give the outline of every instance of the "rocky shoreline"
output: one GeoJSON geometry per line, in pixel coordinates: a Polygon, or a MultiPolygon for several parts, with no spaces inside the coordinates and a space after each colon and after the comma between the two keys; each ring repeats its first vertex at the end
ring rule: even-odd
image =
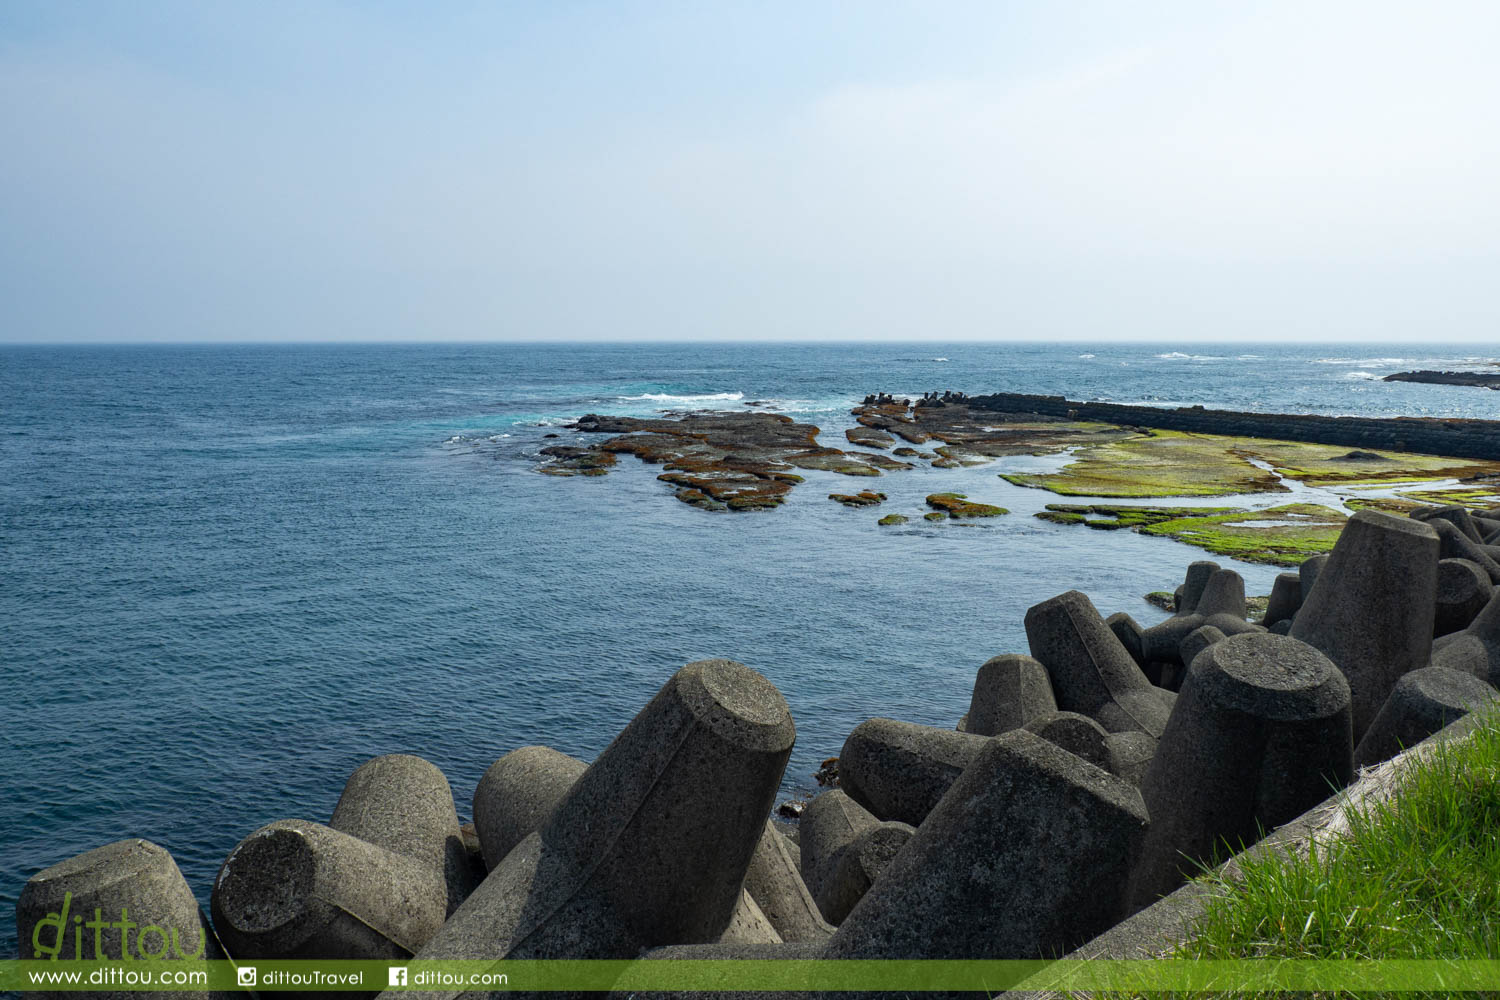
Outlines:
{"type": "MultiPolygon", "coordinates": [[[[794,841],[770,817],[797,731],[786,702],[768,678],[730,659],[683,666],[591,765],[543,747],[521,747],[496,761],[477,784],[471,828],[461,828],[448,779],[431,763],[405,754],[374,758],[353,772],[327,824],[288,818],[249,833],[226,857],[213,886],[210,919],[202,915],[168,851],[142,840],[118,841],[33,875],[17,902],[17,934],[24,947],[63,924],[57,907],[122,916],[96,939],[109,956],[131,948],[130,927],[175,928],[185,951],[252,959],[789,958],[1044,958],[1080,947],[1173,891],[1224,844],[1247,844],[1318,805],[1357,775],[1500,694],[1500,508],[1424,507],[1405,517],[1363,510],[1346,523],[1332,552],[1279,577],[1260,622],[1248,621],[1242,577],[1209,561],[1188,565],[1168,620],[1145,629],[1124,612],[1103,617],[1085,594],[1070,590],[1026,612],[1027,652],[995,655],[977,671],[968,712],[952,730],[875,717],[857,726],[824,770],[831,784],[804,809],[794,841]]],[[[58,932],[54,955],[72,959],[84,938],[58,932]]]]}
{"type": "Polygon", "coordinates": [[[1418,370],[1392,374],[1384,377],[1383,381],[1482,387],[1494,390],[1500,390],[1500,373],[1458,372],[1450,371],[1418,370]]]}

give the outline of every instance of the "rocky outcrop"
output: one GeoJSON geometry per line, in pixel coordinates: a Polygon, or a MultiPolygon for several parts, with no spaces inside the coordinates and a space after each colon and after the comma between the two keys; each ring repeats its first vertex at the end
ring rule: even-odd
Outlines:
{"type": "Polygon", "coordinates": [[[1383,381],[1392,382],[1403,382],[1481,387],[1500,390],[1500,373],[1464,372],[1424,370],[1394,373],[1384,377],[1383,381]]]}
{"type": "Polygon", "coordinates": [[[538,470],[551,475],[605,475],[618,454],[632,454],[650,464],[664,465],[665,471],[657,478],[676,488],[675,495],[682,502],[708,510],[739,511],[779,507],[795,484],[803,481],[795,469],[813,469],[855,476],[879,476],[885,471],[910,469],[911,465],[880,454],[843,452],[817,443],[817,426],[797,423],[783,415],[765,413],[701,412],[661,418],[643,418],[587,415],[571,426],[579,432],[616,435],[599,444],[587,446],[549,446],[540,453],[550,461],[538,470]]]}

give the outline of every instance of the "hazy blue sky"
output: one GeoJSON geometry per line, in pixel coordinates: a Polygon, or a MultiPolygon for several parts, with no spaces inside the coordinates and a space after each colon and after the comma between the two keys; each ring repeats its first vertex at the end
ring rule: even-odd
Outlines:
{"type": "Polygon", "coordinates": [[[2,0],[0,21],[0,340],[656,339],[661,338],[1500,340],[1500,2],[1120,2],[578,3],[78,2],[2,0]]]}

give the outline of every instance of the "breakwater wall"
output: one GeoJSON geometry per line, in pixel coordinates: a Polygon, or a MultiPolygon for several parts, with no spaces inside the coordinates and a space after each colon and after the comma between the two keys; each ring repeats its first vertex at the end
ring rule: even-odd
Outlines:
{"type": "Polygon", "coordinates": [[[965,398],[970,409],[1012,413],[1033,413],[1064,418],[1200,433],[1270,438],[1345,446],[1369,450],[1393,450],[1486,460],[1500,460],[1500,421],[1409,417],[1385,418],[1259,413],[1208,409],[1198,406],[1171,409],[1114,403],[1073,401],[1061,396],[999,393],[965,398]]]}

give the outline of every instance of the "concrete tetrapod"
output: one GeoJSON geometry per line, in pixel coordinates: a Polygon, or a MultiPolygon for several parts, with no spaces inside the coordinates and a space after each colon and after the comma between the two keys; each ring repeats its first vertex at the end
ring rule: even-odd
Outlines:
{"type": "Polygon", "coordinates": [[[864,830],[836,853],[825,867],[825,876],[820,885],[817,900],[819,908],[830,924],[836,925],[842,922],[892,860],[914,835],[916,829],[905,823],[886,821],[864,830]]]}
{"type": "Polygon", "coordinates": [[[1099,767],[1109,771],[1110,756],[1108,744],[1109,733],[1090,717],[1070,712],[1051,712],[1034,719],[1023,728],[1099,767]]]}
{"type": "Polygon", "coordinates": [[[1404,749],[1415,745],[1460,717],[1500,696],[1490,684],[1468,673],[1437,667],[1415,670],[1400,678],[1353,754],[1355,767],[1367,767],[1383,762],[1404,749]]]}
{"type": "Polygon", "coordinates": [[[1032,655],[1047,667],[1058,708],[1090,716],[1111,732],[1139,730],[1158,737],[1166,723],[1168,711],[1166,703],[1084,594],[1074,590],[1035,605],[1026,612],[1025,626],[1032,655]]]}
{"type": "Polygon", "coordinates": [[[448,912],[455,910],[472,888],[469,865],[448,780],[436,766],[421,757],[397,754],[377,757],[360,766],[349,778],[329,822],[329,827],[425,865],[442,874],[448,887],[448,912]]]}
{"type": "Polygon", "coordinates": [[[857,725],[847,738],[839,756],[839,785],[849,796],[880,820],[894,820],[918,826],[986,743],[989,737],[876,717],[857,725]]]}
{"type": "Polygon", "coordinates": [[[1483,542],[1484,535],[1475,519],[1467,509],[1461,506],[1449,505],[1414,509],[1409,516],[1427,522],[1436,529],[1435,521],[1445,521],[1450,523],[1469,539],[1475,542],[1483,542]]]}
{"type": "Polygon", "coordinates": [[[1332,661],[1303,642],[1267,633],[1237,635],[1208,646],[1191,664],[1177,705],[1140,788],[1153,822],[1130,894],[1135,908],[1145,907],[1192,875],[1194,862],[1207,859],[1226,842],[1232,850],[1254,842],[1262,833],[1291,819],[1347,783],[1353,775],[1349,685],[1332,661]]]}
{"type": "MultiPolygon", "coordinates": [[[[799,821],[799,832],[801,844],[801,875],[815,901],[824,895],[825,884],[831,880],[836,859],[841,851],[865,833],[878,827],[881,821],[840,789],[831,789],[816,796],[804,810],[799,821]]],[[[819,912],[827,919],[819,903],[819,912]]]]}
{"type": "Polygon", "coordinates": [[[442,872],[419,860],[392,852],[324,825],[300,820],[282,820],[256,830],[232,850],[219,870],[210,899],[214,923],[230,954],[238,958],[400,959],[415,954],[442,925],[448,912],[448,884],[442,872]]]}
{"type": "Polygon", "coordinates": [[[1440,541],[1439,555],[1443,559],[1464,559],[1479,565],[1488,576],[1492,583],[1500,582],[1500,564],[1488,554],[1485,546],[1472,540],[1447,519],[1433,518],[1427,524],[1438,534],[1440,541]]]}
{"type": "Polygon", "coordinates": [[[1108,734],[1104,740],[1108,763],[1107,770],[1138,788],[1145,775],[1154,756],[1158,740],[1138,730],[1108,734]]]}
{"type": "Polygon", "coordinates": [[[1432,667],[1442,667],[1470,674],[1500,688],[1500,588],[1496,588],[1488,602],[1466,629],[1445,636],[1435,641],[1431,663],[1432,667]]]}
{"type": "Polygon", "coordinates": [[[1431,656],[1439,541],[1434,529],[1419,521],[1361,509],[1347,521],[1325,566],[1295,619],[1290,636],[1318,648],[1342,670],[1349,682],[1354,737],[1360,739],[1400,675],[1428,665],[1431,656]]]}
{"type": "Polygon", "coordinates": [[[746,945],[780,944],[783,940],[775,928],[747,890],[742,890],[739,900],[732,914],[728,925],[716,941],[723,944],[746,945]]]}
{"type": "Polygon", "coordinates": [[[767,820],[746,873],[745,888],[783,941],[795,942],[822,941],[832,934],[834,928],[825,921],[800,872],[800,859],[789,839],[779,831],[774,823],[767,820]]]}
{"type": "Polygon", "coordinates": [[[1299,565],[1298,573],[1302,598],[1304,604],[1314,588],[1316,581],[1329,559],[1329,554],[1324,553],[1310,557],[1299,565]]]}
{"type": "Polygon", "coordinates": [[[1231,615],[1243,623],[1246,617],[1245,591],[1244,580],[1237,572],[1227,569],[1219,569],[1210,576],[1192,613],[1206,617],[1222,614],[1231,615]]]}
{"type": "MultiPolygon", "coordinates": [[[[96,848],[38,872],[25,883],[16,904],[16,924],[20,959],[143,961],[225,958],[172,856],[163,848],[146,840],[130,839],[96,848]]],[[[27,996],[115,998],[185,998],[189,1000],[233,995],[198,991],[97,991],[86,992],[27,993],[27,996]]]]}
{"type": "Polygon", "coordinates": [[[980,667],[974,685],[965,731],[972,734],[990,736],[1021,727],[1037,716],[1057,709],[1046,667],[1031,656],[1008,654],[992,658],[980,667]]]}
{"type": "Polygon", "coordinates": [[[1227,638],[1223,631],[1211,625],[1205,625],[1191,633],[1183,639],[1180,647],[1182,662],[1190,667],[1192,662],[1204,650],[1210,646],[1227,638]]]}
{"type": "Polygon", "coordinates": [[[1268,628],[1277,622],[1293,618],[1302,603],[1301,577],[1297,573],[1283,573],[1276,576],[1261,624],[1268,628]]]}
{"type": "Polygon", "coordinates": [[[824,953],[828,958],[1011,959],[1059,956],[1111,926],[1125,915],[1127,877],[1149,819],[1135,787],[1028,731],[1017,730],[992,738],[842,924],[824,953]]]}
{"type": "Polygon", "coordinates": [[[1187,569],[1180,593],[1174,602],[1174,614],[1181,616],[1195,613],[1199,601],[1211,577],[1221,569],[1216,562],[1201,560],[1190,564],[1187,569]]]}
{"type": "Polygon", "coordinates": [[[1477,564],[1465,559],[1441,559],[1439,563],[1433,632],[1435,638],[1462,630],[1468,627],[1493,596],[1494,588],[1489,575],[1477,564]]]}
{"type": "Polygon", "coordinates": [[[476,787],[473,799],[473,814],[487,869],[492,870],[517,843],[539,828],[588,766],[582,761],[544,746],[526,746],[513,751],[495,761],[485,772],[476,787]]]}
{"type": "Polygon", "coordinates": [[[743,665],[725,659],[692,662],[674,675],[569,790],[543,826],[515,847],[419,954],[418,958],[624,958],[661,944],[714,942],[724,934],[741,900],[743,880],[763,830],[796,734],[785,700],[768,680],[743,665]]]}
{"type": "Polygon", "coordinates": [[[1144,645],[1144,629],[1132,616],[1124,612],[1117,612],[1105,618],[1105,623],[1120,641],[1135,662],[1144,669],[1149,661],[1145,658],[1144,645]]]}

